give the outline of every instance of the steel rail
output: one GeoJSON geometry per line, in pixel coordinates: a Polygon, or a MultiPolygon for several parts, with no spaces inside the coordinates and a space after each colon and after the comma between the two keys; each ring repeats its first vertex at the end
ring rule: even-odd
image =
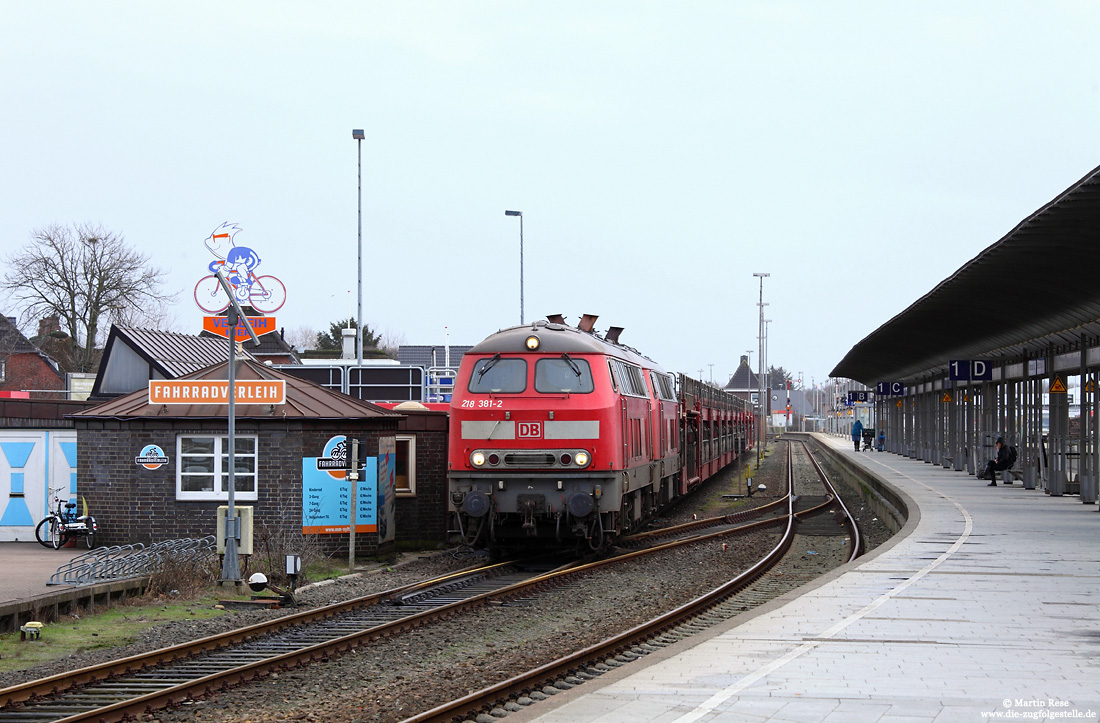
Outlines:
{"type": "MultiPolygon", "coordinates": [[[[787,528],[780,542],[767,556],[741,575],[713,591],[662,616],[607,640],[500,683],[407,719],[402,723],[443,723],[454,720],[474,718],[492,708],[492,704],[527,693],[539,686],[560,679],[661,635],[691,619],[743,589],[767,572],[786,554],[796,533],[795,520],[813,515],[839,504],[853,542],[850,560],[856,557],[861,546],[858,528],[831,481],[810,452],[806,450],[820,481],[829,492],[829,500],[802,511],[795,513],[793,451],[788,443],[786,460],[788,495],[781,501],[788,504],[787,528]]],[[[722,533],[691,538],[695,540],[706,539],[722,533]]],[[[775,520],[753,525],[774,524],[775,520]]]]}
{"type": "Polygon", "coordinates": [[[788,492],[784,500],[787,506],[787,514],[785,518],[760,522],[753,525],[772,525],[785,520],[786,528],[776,546],[753,566],[719,587],[667,613],[606,640],[499,683],[406,719],[402,723],[445,723],[453,720],[472,719],[492,708],[492,704],[528,692],[549,681],[553,681],[656,637],[697,616],[753,583],[773,567],[788,552],[796,533],[796,516],[794,509],[792,452],[788,444],[786,467],[788,492]]]}
{"type": "Polygon", "coordinates": [[[829,490],[835,501],[842,508],[844,515],[844,525],[849,528],[849,535],[852,541],[851,550],[847,563],[852,561],[864,553],[864,543],[863,538],[853,516],[838,493],[834,485],[810,449],[805,440],[799,440],[801,443],[820,478],[829,490]]]}
{"type": "MultiPolygon", "coordinates": [[[[423,581],[259,623],[189,642],[155,650],[0,689],[0,710],[26,700],[62,693],[68,689],[190,657],[198,653],[215,650],[295,626],[327,619],[358,608],[378,604],[384,600],[420,588],[427,583],[423,581]]],[[[452,579],[490,571],[515,562],[507,561],[485,566],[479,566],[443,575],[429,582],[438,585],[452,579]]]]}
{"type": "Polygon", "coordinates": [[[782,508],[785,498],[781,498],[761,506],[740,511],[726,515],[698,520],[628,536],[619,541],[619,545],[634,545],[650,539],[657,539],[698,529],[724,524],[734,524],[759,517],[766,513],[770,513],[782,508]]]}
{"type": "MultiPolygon", "coordinates": [[[[344,652],[366,641],[398,634],[435,620],[451,617],[465,610],[516,597],[601,567],[682,545],[725,535],[738,535],[782,523],[784,518],[754,522],[730,529],[671,542],[607,559],[545,573],[508,586],[360,630],[297,650],[230,668],[105,706],[58,719],[58,723],[126,720],[166,707],[178,705],[184,700],[207,695],[218,689],[240,684],[273,670],[303,665],[344,652]]],[[[277,630],[330,618],[357,607],[362,607],[427,587],[428,583],[415,584],[263,623],[185,644],[44,679],[0,691],[0,701],[17,702],[63,692],[77,685],[91,683],[189,657],[196,653],[224,648],[232,644],[247,641],[277,630]]],[[[433,580],[432,584],[501,567],[509,563],[499,564],[455,573],[433,580]]]]}

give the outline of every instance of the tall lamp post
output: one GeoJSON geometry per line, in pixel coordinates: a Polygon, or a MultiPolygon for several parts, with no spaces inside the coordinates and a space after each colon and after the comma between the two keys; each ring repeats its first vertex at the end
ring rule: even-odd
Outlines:
{"type": "Polygon", "coordinates": [[[757,468],[759,468],[764,452],[766,413],[766,403],[763,366],[764,360],[764,303],[762,299],[763,278],[770,277],[770,273],[754,272],[752,276],[760,278],[759,306],[759,316],[758,339],[759,344],[758,357],[758,391],[760,407],[760,428],[757,436],[759,444],[757,455],[757,468]]]}
{"type": "MultiPolygon", "coordinates": [[[[769,412],[768,416],[770,421],[770,404],[772,397],[772,391],[770,375],[770,361],[768,357],[768,337],[769,325],[772,320],[768,319],[764,319],[764,370],[765,384],[767,391],[767,399],[769,412]]],[[[765,427],[765,445],[767,439],[765,427]]]]}
{"type": "Polygon", "coordinates": [[[510,210],[506,210],[504,215],[519,217],[520,223],[520,325],[524,325],[524,307],[523,280],[523,213],[520,211],[510,210]]]}
{"type": "Polygon", "coordinates": [[[353,139],[357,140],[358,160],[358,290],[358,304],[356,324],[357,367],[362,367],[363,337],[362,331],[363,327],[362,268],[362,221],[361,162],[361,142],[365,137],[364,129],[352,129],[353,139]]]}

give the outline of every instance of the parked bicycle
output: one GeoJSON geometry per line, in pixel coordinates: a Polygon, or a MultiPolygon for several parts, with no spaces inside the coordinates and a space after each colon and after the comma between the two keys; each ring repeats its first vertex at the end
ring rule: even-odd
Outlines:
{"type": "Polygon", "coordinates": [[[84,499],[83,515],[78,515],[76,501],[64,501],[60,495],[64,487],[50,489],[55,505],[56,510],[39,522],[35,530],[35,536],[38,542],[44,546],[59,549],[72,539],[82,538],[88,549],[94,548],[97,530],[97,525],[94,517],[88,514],[87,503],[84,499]]]}

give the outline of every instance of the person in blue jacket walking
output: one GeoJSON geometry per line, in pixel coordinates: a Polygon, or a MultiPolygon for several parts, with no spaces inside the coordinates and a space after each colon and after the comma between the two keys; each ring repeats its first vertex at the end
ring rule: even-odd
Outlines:
{"type": "Polygon", "coordinates": [[[854,442],[855,451],[859,452],[860,448],[863,429],[862,423],[857,419],[854,423],[851,429],[851,435],[854,442]]]}

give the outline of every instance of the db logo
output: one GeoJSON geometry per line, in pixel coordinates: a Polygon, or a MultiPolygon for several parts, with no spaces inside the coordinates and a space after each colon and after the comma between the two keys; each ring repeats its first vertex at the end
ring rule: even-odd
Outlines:
{"type": "Polygon", "coordinates": [[[518,422],[518,438],[542,438],[542,429],[541,422],[518,422]]]}

